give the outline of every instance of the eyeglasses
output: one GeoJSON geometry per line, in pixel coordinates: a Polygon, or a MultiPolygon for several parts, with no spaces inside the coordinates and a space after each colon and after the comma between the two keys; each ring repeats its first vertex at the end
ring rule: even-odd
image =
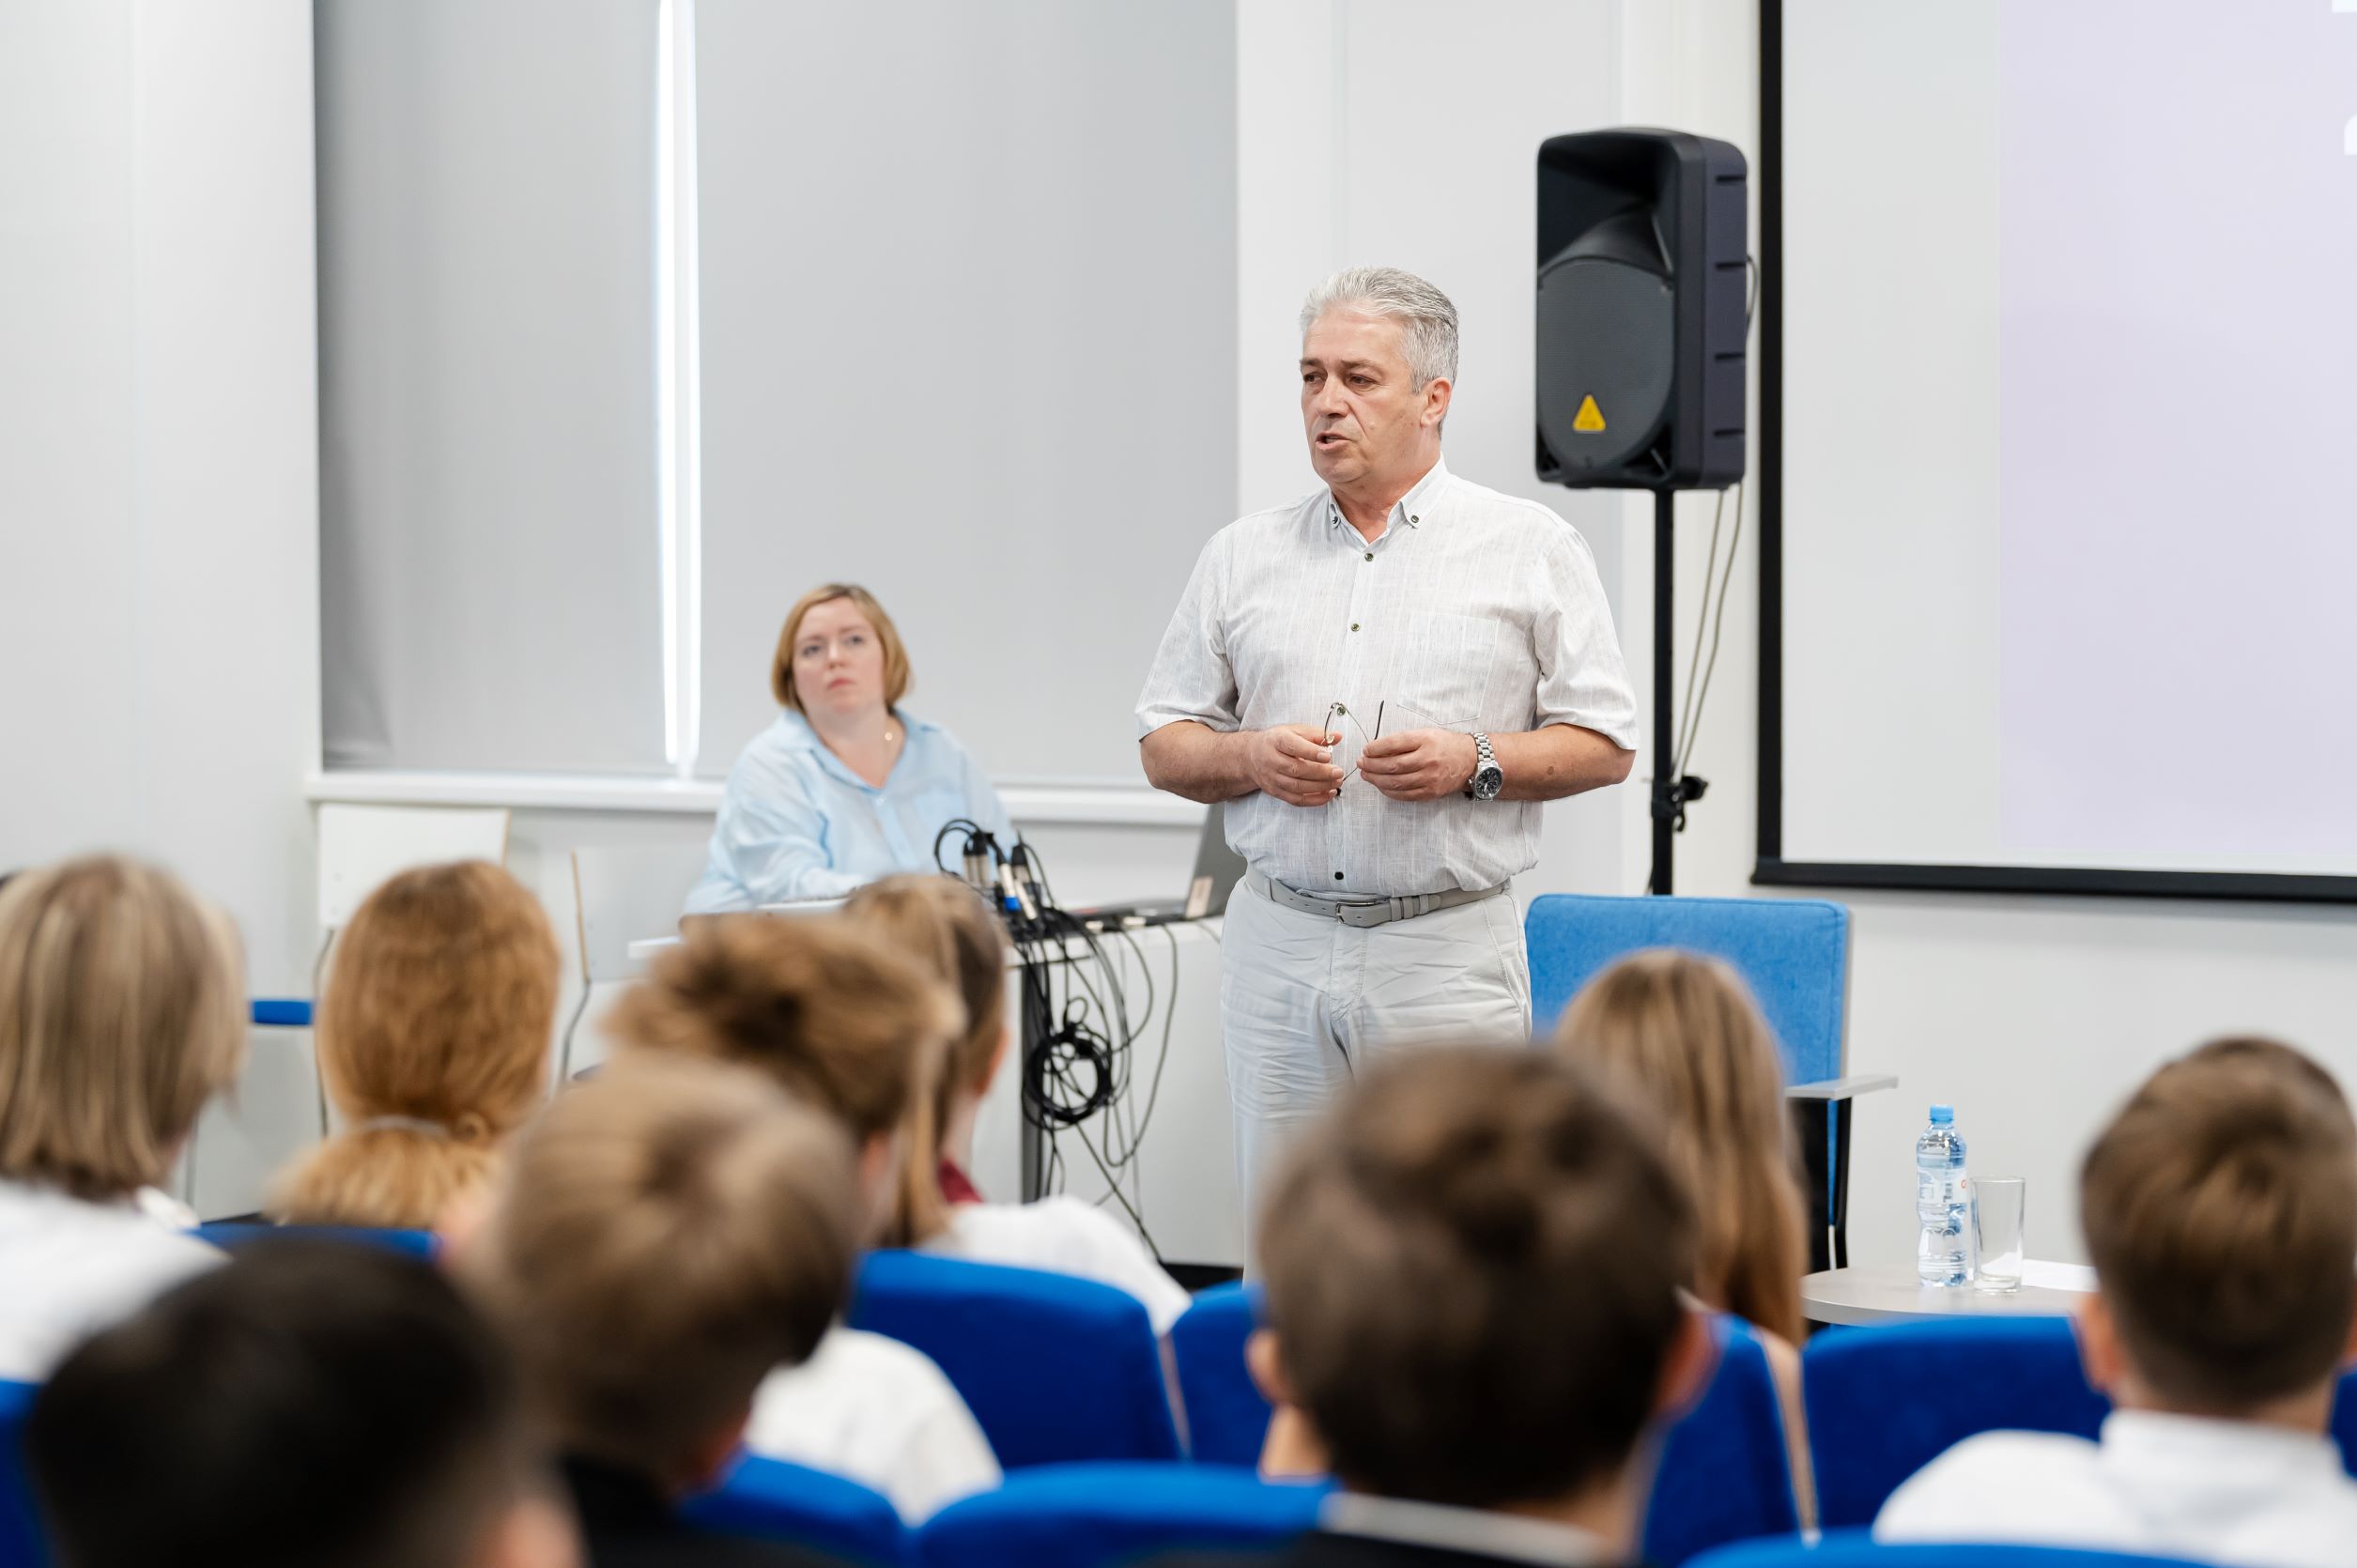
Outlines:
{"type": "MultiPolygon", "coordinates": [[[[1366,746],[1381,737],[1387,712],[1388,699],[1379,700],[1373,732],[1369,733],[1348,705],[1339,699],[1330,704],[1321,730],[1322,733],[1335,733],[1334,721],[1337,717],[1348,719],[1359,736],[1359,751],[1363,753],[1366,746]]],[[[1464,732],[1478,720],[1478,715],[1444,722],[1437,721],[1408,704],[1403,703],[1403,712],[1409,718],[1419,721],[1414,727],[1464,732]]],[[[1343,776],[1342,783],[1360,772],[1355,761],[1343,776]]]]}

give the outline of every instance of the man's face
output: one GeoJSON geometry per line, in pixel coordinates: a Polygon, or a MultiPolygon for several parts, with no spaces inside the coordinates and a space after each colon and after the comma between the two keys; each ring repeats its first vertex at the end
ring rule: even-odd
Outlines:
{"type": "Polygon", "coordinates": [[[1402,350],[1402,328],[1396,320],[1336,309],[1317,317],[1304,335],[1301,361],[1302,414],[1314,469],[1330,486],[1348,486],[1372,476],[1382,480],[1419,469],[1424,429],[1437,425],[1447,401],[1447,383],[1437,380],[1417,391],[1402,350]]]}

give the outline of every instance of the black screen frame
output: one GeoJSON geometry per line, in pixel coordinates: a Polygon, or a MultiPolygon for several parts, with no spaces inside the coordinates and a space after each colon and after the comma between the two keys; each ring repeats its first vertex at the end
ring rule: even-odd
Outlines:
{"type": "Polygon", "coordinates": [[[1758,0],[1761,349],[1757,475],[1760,558],[1757,822],[1753,884],[1779,887],[2118,897],[2357,905],[2357,877],[2269,873],[1877,862],[1793,861],[1782,854],[1782,0],[1758,0]]]}

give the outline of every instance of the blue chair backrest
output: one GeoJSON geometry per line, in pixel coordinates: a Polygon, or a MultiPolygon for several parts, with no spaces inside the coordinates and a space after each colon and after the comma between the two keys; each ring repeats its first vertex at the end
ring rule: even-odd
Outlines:
{"type": "Polygon", "coordinates": [[[2357,1371],[2352,1371],[2340,1377],[2330,1433],[2340,1447],[2344,1467],[2353,1477],[2357,1477],[2357,1371]]]}
{"type": "Polygon", "coordinates": [[[1883,1326],[1827,1330],[1813,1337],[1803,1351],[1803,1390],[1821,1520],[1826,1529],[1869,1525],[1888,1497],[1911,1475],[1959,1441],[1983,1431],[2011,1429],[2097,1437],[2109,1403],[2086,1383],[2069,1320],[2058,1317],[1962,1317],[1883,1326]]]}
{"type": "Polygon", "coordinates": [[[1163,1377],[1159,1342],[1141,1301],[1111,1285],[1056,1274],[901,1251],[871,1253],[862,1263],[849,1316],[852,1326],[890,1336],[927,1353],[958,1389],[1005,1468],[1083,1459],[1177,1459],[1180,1452],[1163,1377]]]}
{"type": "Polygon", "coordinates": [[[47,1561],[39,1516],[23,1450],[23,1425],[38,1390],[37,1385],[0,1381],[0,1568],[39,1568],[47,1561]]]}
{"type": "Polygon", "coordinates": [[[955,1502],[917,1530],[915,1560],[923,1568],[1099,1568],[1164,1552],[1266,1547],[1312,1529],[1328,1487],[1268,1482],[1223,1467],[1129,1462],[1053,1466],[1010,1475],[999,1489],[955,1502]]]}
{"type": "Polygon", "coordinates": [[[199,1238],[232,1253],[244,1247],[273,1238],[302,1238],[377,1247],[430,1261],[435,1254],[436,1241],[432,1231],[328,1225],[279,1225],[244,1222],[213,1222],[200,1225],[195,1233],[199,1238]]]}
{"type": "Polygon", "coordinates": [[[1749,1543],[1718,1550],[1696,1560],[1694,1568],[2197,1568],[2182,1560],[2061,1547],[2014,1545],[1874,1543],[1862,1531],[1829,1532],[1815,1545],[1796,1542],[1749,1543]]]}
{"type": "Polygon", "coordinates": [[[261,1027],[309,1028],[313,1022],[313,1002],[303,999],[271,998],[255,998],[250,1000],[250,1019],[253,1025],[261,1027]]]}
{"type": "Polygon", "coordinates": [[[690,1500],[682,1511],[687,1518],[707,1530],[739,1537],[803,1545],[838,1557],[884,1568],[895,1568],[908,1558],[908,1536],[892,1503],[885,1496],[851,1480],[794,1464],[750,1455],[741,1459],[717,1488],[690,1500]]]}
{"type": "Polygon", "coordinates": [[[1671,1431],[1665,1441],[1643,1530],[1642,1558],[1656,1568],[1672,1568],[1710,1548],[1741,1540],[1795,1533],[1799,1525],[1780,1405],[1764,1350],[1749,1325],[1723,1314],[1714,1321],[1721,1350],[1718,1365],[1701,1400],[1671,1431]]]}
{"type": "Polygon", "coordinates": [[[1535,1029],[1544,1034],[1588,979],[1627,953],[1656,947],[1683,948],[1721,958],[1748,984],[1784,1053],[1788,1083],[1816,1082],[1841,1076],[1848,964],[1848,912],[1841,904],[1810,899],[1618,897],[1548,894],[1533,899],[1525,919],[1535,1029]]]}
{"type": "Polygon", "coordinates": [[[1272,1412],[1246,1368],[1245,1346],[1258,1321],[1258,1287],[1231,1283],[1201,1291],[1173,1327],[1170,1337],[1192,1456],[1198,1461],[1256,1468],[1272,1412]]]}

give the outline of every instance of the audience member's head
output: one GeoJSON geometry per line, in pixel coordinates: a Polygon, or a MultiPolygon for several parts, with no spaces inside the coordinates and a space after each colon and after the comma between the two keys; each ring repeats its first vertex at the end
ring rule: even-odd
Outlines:
{"type": "Polygon", "coordinates": [[[537,899],[505,870],[485,861],[418,868],[396,875],[369,896],[339,936],[316,1025],[322,1074],[347,1127],[285,1175],[271,1196],[270,1214],[290,1222],[420,1228],[432,1227],[454,1206],[481,1198],[495,1169],[499,1147],[543,1098],[559,974],[557,945],[537,899]]]}
{"type": "Polygon", "coordinates": [[[710,1482],[732,1455],[764,1375],[806,1360],[844,1306],[858,1243],[858,1205],[851,1145],[832,1119],[793,1101],[759,1075],[723,1063],[643,1053],[609,1063],[598,1074],[565,1090],[516,1142],[493,1210],[458,1262],[516,1351],[528,1395],[566,1454],[630,1471],[674,1494],[710,1482]]]}
{"type": "Polygon", "coordinates": [[[1694,1264],[1692,1210],[1646,1116],[1570,1062],[1524,1049],[1466,1047],[1413,1052],[1374,1068],[1298,1145],[1264,1205],[1260,1234],[1270,1337],[1256,1343],[1256,1368],[1281,1397],[1305,1414],[1346,1487],[1383,1496],[1477,1509],[1601,1506],[1632,1530],[1643,1440],[1697,1387],[1710,1361],[1707,1322],[1684,1302],[1694,1264]]]}
{"type": "Polygon", "coordinates": [[[233,925],[165,870],[120,856],[92,856],[20,873],[0,893],[0,1178],[47,1186],[87,1200],[115,1200],[164,1180],[206,1102],[236,1077],[243,1059],[246,1032],[242,957],[233,925]]]}
{"type": "Polygon", "coordinates": [[[2266,1036],[2240,1035],[2212,1038],[2183,1057],[2186,1063],[2240,1063],[2277,1073],[2295,1084],[2315,1091],[2347,1115],[2349,1104],[2339,1084],[2322,1065],[2287,1042],[2266,1036]]]}
{"type": "Polygon", "coordinates": [[[251,1568],[564,1567],[577,1560],[569,1521],[547,1497],[510,1363],[498,1340],[430,1266],[371,1248],[290,1241],[270,1242],[172,1291],[137,1316],[97,1335],[59,1366],[37,1398],[25,1433],[26,1458],[60,1560],[71,1568],[145,1568],[168,1562],[244,1564],[251,1568]]]}
{"type": "Polygon", "coordinates": [[[608,1022],[609,1034],[634,1047],[684,1052],[740,1063],[767,1074],[797,1098],[840,1118],[857,1143],[872,1237],[898,1242],[931,1235],[941,1227],[941,1201],[935,1174],[910,1154],[935,1145],[931,1124],[933,1091],[946,1049],[962,1025],[958,1003],[923,962],[900,956],[875,936],[841,918],[727,915],[697,922],[618,1003],[608,1022]]]}
{"type": "MultiPolygon", "coordinates": [[[[860,888],[845,902],[844,918],[879,937],[887,946],[919,961],[963,1002],[964,1030],[952,1041],[933,1098],[932,1121],[937,1141],[971,1115],[995,1076],[1010,1040],[1005,1015],[1007,940],[1000,921],[986,902],[963,881],[938,874],[907,874],[886,878],[860,888]]],[[[938,1164],[939,1147],[920,1154],[925,1162],[938,1164]]]]}
{"type": "Polygon", "coordinates": [[[1572,1002],[1557,1029],[1557,1048],[1597,1072],[1623,1093],[1649,1101],[1660,1111],[1669,1158],[1692,1196],[1699,1222],[1696,1295],[1796,1344],[1804,1332],[1797,1284],[1807,1268],[1803,1206],[1790,1159],[1780,1059],[1771,1033],[1740,977],[1718,960],[1665,948],[1633,955],[1597,975],[1572,1002]]]}
{"type": "Polygon", "coordinates": [[[2100,1290],[2080,1314],[2089,1376],[2122,1405],[2226,1418],[2293,1412],[2321,1428],[2357,1324],[2357,1133],[2338,1095],[2318,1092],[2322,1072],[2287,1047],[2242,1042],[2210,1048],[2155,1072],[2099,1136],[2081,1167],[2081,1217],[2100,1290]]]}

